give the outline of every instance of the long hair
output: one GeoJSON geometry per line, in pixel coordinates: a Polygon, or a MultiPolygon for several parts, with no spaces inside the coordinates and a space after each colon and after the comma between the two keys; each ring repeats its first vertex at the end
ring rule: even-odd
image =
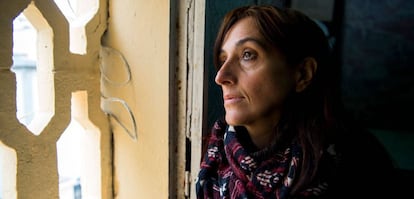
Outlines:
{"type": "Polygon", "coordinates": [[[249,17],[253,19],[258,30],[268,43],[284,55],[289,66],[294,67],[300,64],[308,57],[313,57],[317,63],[317,70],[310,85],[303,92],[291,94],[286,101],[286,106],[282,113],[282,116],[275,130],[277,142],[282,145],[286,143],[295,136],[303,149],[303,160],[298,180],[292,190],[293,193],[312,181],[318,170],[319,162],[321,158],[321,152],[331,139],[335,139],[335,133],[338,133],[338,128],[341,124],[338,112],[342,110],[338,94],[336,82],[337,71],[331,63],[330,46],[324,33],[320,27],[310,18],[298,11],[284,7],[284,9],[272,6],[255,6],[257,5],[237,8],[229,12],[224,18],[216,38],[213,54],[215,67],[220,69],[220,63],[219,56],[224,39],[228,31],[240,20],[244,18],[249,17]]]}

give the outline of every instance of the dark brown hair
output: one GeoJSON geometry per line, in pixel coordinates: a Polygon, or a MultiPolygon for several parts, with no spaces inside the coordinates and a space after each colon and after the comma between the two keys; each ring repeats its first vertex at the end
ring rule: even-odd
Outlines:
{"type": "Polygon", "coordinates": [[[303,62],[306,57],[313,57],[317,63],[317,71],[310,85],[303,91],[299,93],[293,93],[288,99],[276,132],[277,137],[279,144],[286,144],[295,136],[301,145],[303,152],[303,160],[298,180],[292,190],[294,192],[311,182],[318,171],[318,167],[321,156],[321,152],[338,131],[340,124],[337,112],[342,109],[339,102],[339,97],[337,94],[336,82],[335,78],[337,69],[331,64],[330,47],[327,39],[321,28],[310,18],[298,11],[286,8],[284,9],[271,6],[245,6],[230,11],[224,18],[216,38],[213,55],[216,68],[220,69],[220,63],[219,56],[224,39],[228,31],[240,20],[244,18],[250,17],[255,21],[256,27],[260,33],[270,45],[275,48],[284,55],[289,65],[294,67],[303,62]]]}

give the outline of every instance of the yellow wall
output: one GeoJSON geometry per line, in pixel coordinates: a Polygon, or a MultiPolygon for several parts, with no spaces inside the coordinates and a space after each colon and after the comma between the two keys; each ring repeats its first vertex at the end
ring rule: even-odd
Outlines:
{"type": "Polygon", "coordinates": [[[109,11],[108,28],[103,39],[103,45],[114,48],[123,54],[129,65],[132,76],[132,85],[122,91],[111,91],[126,100],[131,102],[132,111],[135,115],[137,125],[138,137],[136,141],[132,140],[121,128],[115,129],[114,136],[114,189],[116,198],[128,199],[133,198],[168,198],[168,144],[169,137],[168,133],[169,97],[169,24],[170,20],[169,7],[170,2],[163,0],[109,0],[109,11]]]}

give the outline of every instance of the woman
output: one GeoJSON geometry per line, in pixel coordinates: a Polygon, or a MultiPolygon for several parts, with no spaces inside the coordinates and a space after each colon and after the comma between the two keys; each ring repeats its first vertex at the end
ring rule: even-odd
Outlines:
{"type": "Polygon", "coordinates": [[[225,112],[225,120],[218,120],[213,127],[198,177],[196,187],[198,198],[303,198],[307,197],[328,198],[352,197],[356,193],[360,196],[375,196],[376,191],[366,188],[372,186],[379,190],[387,178],[392,165],[380,144],[369,134],[350,125],[342,115],[341,107],[335,88],[336,69],[330,64],[330,48],[323,32],[312,20],[300,12],[290,9],[282,9],[271,6],[247,6],[232,10],[224,18],[216,39],[214,50],[214,63],[218,70],[215,81],[222,88],[225,112]]]}

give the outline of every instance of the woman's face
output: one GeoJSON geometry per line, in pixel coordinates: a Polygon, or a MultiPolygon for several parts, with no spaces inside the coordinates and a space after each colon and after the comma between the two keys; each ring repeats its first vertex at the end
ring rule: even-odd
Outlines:
{"type": "Polygon", "coordinates": [[[294,91],[295,84],[294,71],[288,67],[284,57],[276,49],[266,42],[259,32],[252,18],[248,17],[240,20],[227,32],[224,39],[219,57],[222,66],[218,71],[215,79],[216,83],[222,87],[226,119],[227,123],[231,125],[251,127],[263,125],[271,125],[272,128],[277,124],[280,118],[281,112],[288,94],[294,91]]]}

